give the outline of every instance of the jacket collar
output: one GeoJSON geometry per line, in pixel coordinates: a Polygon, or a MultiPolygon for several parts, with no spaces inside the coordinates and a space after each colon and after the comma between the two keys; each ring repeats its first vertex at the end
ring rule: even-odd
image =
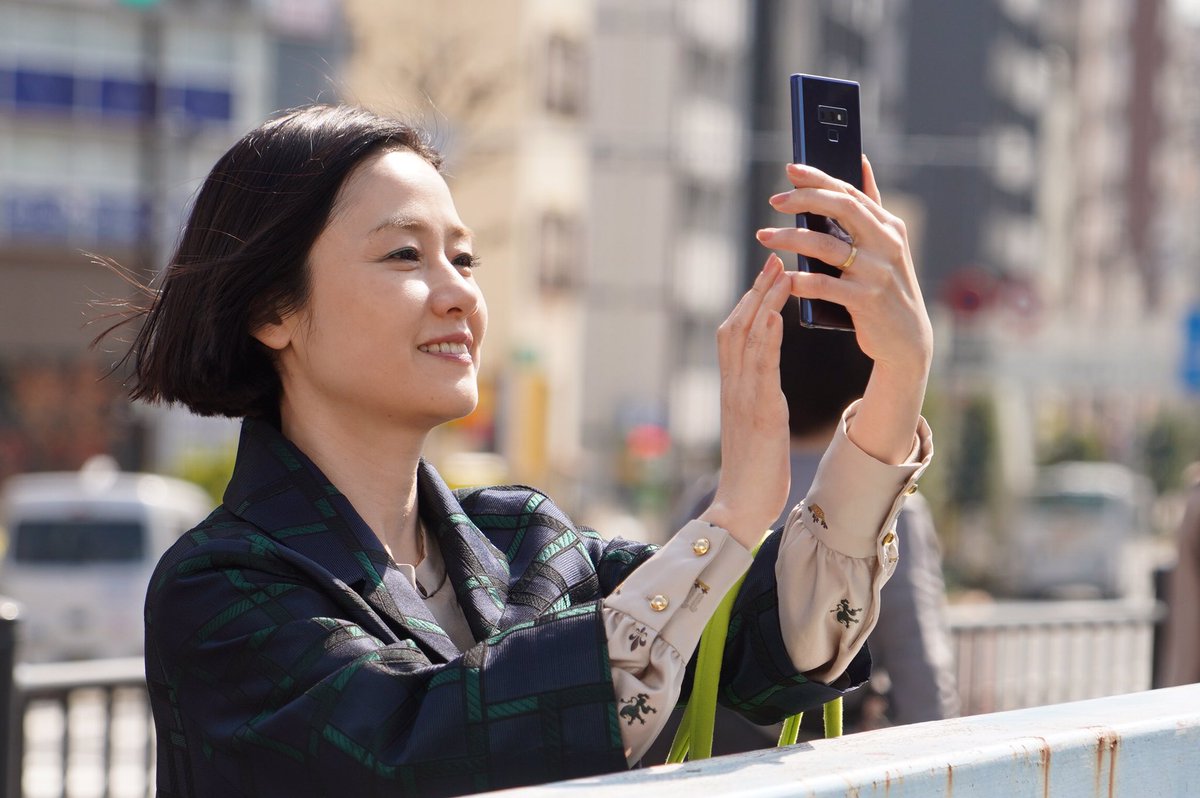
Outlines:
{"type": "MultiPolygon", "coordinates": [[[[304,560],[352,588],[388,625],[387,630],[369,630],[390,642],[412,636],[432,658],[453,659],[459,653],[408,579],[395,567],[382,544],[343,495],[302,451],[289,441],[271,423],[247,419],[243,424],[235,468],[223,498],[226,509],[266,532],[275,543],[298,554],[304,560]]],[[[503,555],[490,544],[465,514],[455,497],[435,470],[422,460],[418,467],[418,503],[424,523],[440,544],[448,575],[474,635],[478,640],[495,632],[507,598],[508,565],[503,555]]]]}
{"type": "Polygon", "coordinates": [[[480,640],[497,632],[507,602],[510,573],[508,560],[484,535],[466,514],[457,499],[433,467],[422,459],[418,467],[418,504],[423,521],[439,545],[448,576],[454,586],[458,600],[476,639],[480,640]]]}

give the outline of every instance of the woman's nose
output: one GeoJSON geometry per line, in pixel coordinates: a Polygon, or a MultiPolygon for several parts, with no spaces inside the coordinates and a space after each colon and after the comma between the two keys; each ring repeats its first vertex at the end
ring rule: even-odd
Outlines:
{"type": "Polygon", "coordinates": [[[431,288],[431,298],[435,312],[441,315],[453,315],[470,316],[478,310],[481,298],[481,293],[477,283],[448,260],[443,259],[434,284],[431,288]]]}

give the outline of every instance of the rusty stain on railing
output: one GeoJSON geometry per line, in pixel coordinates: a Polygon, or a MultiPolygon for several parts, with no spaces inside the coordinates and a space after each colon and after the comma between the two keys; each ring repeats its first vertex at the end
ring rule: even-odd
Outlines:
{"type": "Polygon", "coordinates": [[[1043,798],[1049,798],[1050,794],[1051,772],[1052,746],[1044,737],[1038,737],[1037,739],[1041,740],[1040,757],[1040,765],[1042,772],[1043,798]]]}
{"type": "Polygon", "coordinates": [[[1117,756],[1120,742],[1120,734],[1110,729],[1101,729],[1097,735],[1095,781],[1095,795],[1100,796],[1101,780],[1104,769],[1104,762],[1107,753],[1108,765],[1108,798],[1114,798],[1115,794],[1117,756]]]}

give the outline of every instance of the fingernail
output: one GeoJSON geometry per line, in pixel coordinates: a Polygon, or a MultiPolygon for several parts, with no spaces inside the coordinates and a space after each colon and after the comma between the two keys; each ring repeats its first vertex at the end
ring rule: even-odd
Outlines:
{"type": "Polygon", "coordinates": [[[779,204],[788,198],[790,192],[783,192],[770,197],[769,202],[773,205],[779,204]]]}
{"type": "Polygon", "coordinates": [[[771,240],[775,235],[777,231],[775,228],[765,228],[757,230],[756,237],[760,242],[771,240]]]}
{"type": "Polygon", "coordinates": [[[803,164],[792,163],[787,164],[787,170],[795,172],[803,172],[805,168],[803,164]]]}

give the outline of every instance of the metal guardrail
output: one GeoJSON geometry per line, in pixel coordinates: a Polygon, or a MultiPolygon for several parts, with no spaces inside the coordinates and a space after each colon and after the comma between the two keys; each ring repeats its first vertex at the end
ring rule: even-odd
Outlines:
{"type": "Polygon", "coordinates": [[[1149,600],[1072,601],[1024,601],[955,605],[948,607],[948,618],[954,649],[962,714],[969,715],[1038,706],[1147,690],[1152,686],[1154,627],[1165,615],[1165,605],[1149,600]]]}
{"type": "Polygon", "coordinates": [[[154,795],[154,736],[142,658],[128,658],[62,663],[18,664],[13,671],[13,712],[21,721],[20,733],[14,735],[9,755],[15,774],[9,796],[82,794],[115,798],[154,795]]]}

